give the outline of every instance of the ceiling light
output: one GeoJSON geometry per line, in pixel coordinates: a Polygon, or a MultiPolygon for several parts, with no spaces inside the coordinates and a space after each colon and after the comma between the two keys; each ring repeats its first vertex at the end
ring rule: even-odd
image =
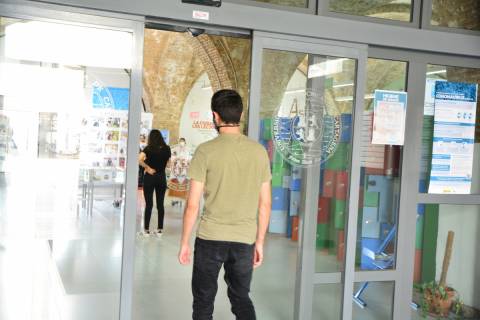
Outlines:
{"type": "Polygon", "coordinates": [[[12,59],[56,63],[66,65],[77,65],[97,67],[131,69],[133,58],[133,35],[128,32],[55,23],[34,21],[9,24],[5,29],[5,56],[12,59]]]}
{"type": "Polygon", "coordinates": [[[291,89],[293,90],[289,90],[285,91],[285,94],[303,93],[305,92],[305,89],[291,89]]]}
{"type": "Polygon", "coordinates": [[[331,86],[334,88],[338,88],[347,87],[354,86],[354,83],[346,83],[342,84],[338,84],[331,86]]]}
{"type": "Polygon", "coordinates": [[[438,74],[446,73],[448,71],[445,69],[442,70],[432,71],[426,73],[427,75],[431,75],[438,74]]]}

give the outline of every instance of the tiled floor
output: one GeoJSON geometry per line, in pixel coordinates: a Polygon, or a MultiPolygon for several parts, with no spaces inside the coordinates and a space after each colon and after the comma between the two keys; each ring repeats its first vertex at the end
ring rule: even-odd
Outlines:
{"type": "MultiPolygon", "coordinates": [[[[152,237],[137,239],[137,248],[134,302],[134,319],[191,319],[191,306],[192,300],[190,290],[191,266],[180,266],[177,260],[177,256],[181,223],[181,214],[170,209],[165,227],[165,233],[161,240],[152,237]]],[[[265,251],[266,258],[264,266],[255,271],[252,287],[252,296],[260,319],[270,320],[277,319],[292,319],[293,311],[296,253],[296,244],[281,236],[271,236],[265,251]]],[[[216,301],[214,319],[234,319],[231,314],[222,273],[219,277],[219,290],[216,301]]]]}
{"type": "MultiPolygon", "coordinates": [[[[64,161],[39,163],[14,175],[0,174],[0,320],[109,320],[118,319],[122,245],[120,210],[113,207],[110,200],[96,201],[93,216],[86,216],[81,210],[77,212],[77,167],[64,161]]],[[[180,266],[177,261],[177,254],[181,224],[181,209],[170,206],[170,199],[166,199],[167,213],[164,236],[160,239],[154,238],[137,238],[136,243],[133,319],[191,319],[191,297],[190,288],[191,266],[180,266]]],[[[262,320],[291,320],[293,313],[297,244],[282,236],[270,235],[267,242],[264,265],[255,271],[252,286],[252,297],[256,306],[258,318],[262,320]]],[[[392,285],[375,283],[364,296],[369,301],[369,309],[361,310],[355,306],[355,320],[387,320],[390,312],[392,285]]],[[[341,289],[333,284],[315,287],[313,312],[315,319],[329,320],[338,319],[340,305],[341,289]]],[[[220,275],[214,318],[224,320],[233,319],[226,293],[226,287],[220,275]]],[[[141,211],[137,213],[137,225],[140,226],[141,211]]],[[[150,225],[155,226],[155,217],[150,225]]]]}

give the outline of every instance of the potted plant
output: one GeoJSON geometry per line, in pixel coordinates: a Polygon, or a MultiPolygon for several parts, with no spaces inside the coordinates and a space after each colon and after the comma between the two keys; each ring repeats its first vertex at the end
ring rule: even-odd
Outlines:
{"type": "Polygon", "coordinates": [[[454,289],[446,285],[446,281],[447,275],[452,253],[454,235],[454,231],[449,231],[448,234],[447,241],[440,280],[439,282],[433,281],[414,286],[419,290],[421,297],[421,302],[420,304],[423,316],[429,315],[435,317],[447,317],[452,309],[456,315],[461,315],[463,309],[457,293],[454,289]]]}
{"type": "Polygon", "coordinates": [[[420,305],[422,310],[423,316],[429,315],[435,317],[447,317],[449,314],[452,307],[457,299],[457,295],[455,290],[453,288],[446,286],[434,281],[426,283],[424,283],[415,287],[420,291],[422,298],[420,305]]]}

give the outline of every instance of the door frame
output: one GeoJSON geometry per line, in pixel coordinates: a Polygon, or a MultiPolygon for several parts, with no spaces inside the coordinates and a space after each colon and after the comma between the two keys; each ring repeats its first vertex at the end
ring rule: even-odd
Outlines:
{"type": "MultiPolygon", "coordinates": [[[[299,235],[299,244],[296,275],[297,273],[294,308],[294,320],[311,320],[312,315],[314,286],[318,284],[343,284],[343,296],[342,301],[351,301],[355,277],[356,234],[358,213],[358,204],[360,177],[360,142],[362,117],[364,106],[364,95],[366,83],[366,65],[368,53],[368,46],[357,44],[293,36],[253,31],[252,62],[250,93],[249,137],[255,140],[259,138],[260,124],[261,87],[262,75],[262,53],[264,49],[268,49],[306,53],[355,59],[357,61],[355,97],[363,97],[354,101],[353,144],[350,172],[348,215],[346,226],[346,241],[345,268],[344,272],[320,273],[315,273],[315,255],[316,217],[318,205],[320,166],[303,170],[303,178],[302,189],[304,196],[301,207],[304,214],[300,216],[299,235]]],[[[352,319],[352,303],[342,303],[342,319],[352,319]]]]}
{"type": "Polygon", "coordinates": [[[99,27],[131,33],[133,38],[132,45],[132,64],[130,82],[130,89],[128,121],[127,155],[125,189],[125,197],[124,214],[121,220],[123,225],[121,274],[119,298],[119,320],[132,320],[132,306],[136,226],[136,216],[128,213],[136,212],[138,171],[138,139],[140,132],[140,125],[142,105],[143,49],[144,19],[141,17],[82,9],[75,9],[76,13],[65,11],[65,7],[53,5],[24,5],[0,3],[1,17],[25,20],[41,21],[90,27],[99,27]]]}

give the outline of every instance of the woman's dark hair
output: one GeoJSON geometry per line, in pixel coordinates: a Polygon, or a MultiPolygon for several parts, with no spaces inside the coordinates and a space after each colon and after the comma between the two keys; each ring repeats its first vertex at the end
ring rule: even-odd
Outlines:
{"type": "Polygon", "coordinates": [[[216,92],[213,96],[211,102],[211,107],[212,111],[217,112],[223,122],[227,124],[239,124],[243,109],[243,105],[242,100],[240,96],[235,90],[228,89],[224,89],[216,92]]]}
{"type": "Polygon", "coordinates": [[[166,144],[162,135],[160,131],[156,129],[152,129],[148,137],[148,141],[147,145],[150,147],[156,147],[158,148],[166,146],[166,144]]]}

